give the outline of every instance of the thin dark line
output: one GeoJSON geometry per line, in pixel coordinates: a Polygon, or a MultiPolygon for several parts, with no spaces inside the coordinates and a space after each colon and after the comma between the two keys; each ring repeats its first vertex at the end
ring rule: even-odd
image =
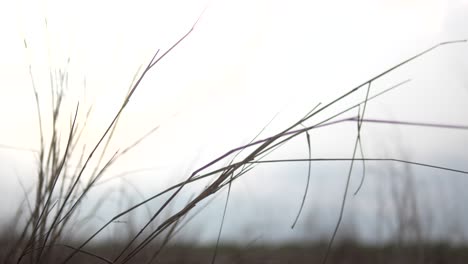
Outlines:
{"type": "Polygon", "coordinates": [[[401,125],[408,125],[412,126],[429,127],[442,128],[453,129],[468,130],[468,125],[449,124],[437,123],[418,122],[406,121],[391,120],[371,119],[362,119],[362,121],[372,123],[377,123],[381,124],[382,123],[386,124],[401,125]]]}
{"type": "MultiPolygon", "coordinates": [[[[399,162],[414,165],[442,170],[449,171],[457,173],[468,174],[468,171],[455,169],[441,166],[424,163],[392,158],[364,158],[366,159],[358,158],[354,158],[355,161],[359,161],[363,160],[368,161],[384,161],[399,162]]],[[[247,163],[272,163],[293,162],[307,162],[311,161],[313,162],[346,161],[350,161],[354,159],[350,158],[317,158],[315,159],[277,159],[273,160],[251,161],[247,163]]]]}
{"type": "MultiPolygon", "coordinates": [[[[307,180],[305,189],[302,201],[301,202],[301,206],[300,204],[299,210],[295,219],[291,227],[291,229],[294,229],[298,221],[303,209],[307,196],[310,183],[311,173],[311,161],[308,162],[308,167],[307,180]]],[[[308,132],[306,131],[307,142],[308,150],[308,156],[310,160],[312,155],[311,150],[310,136],[308,132]]]]}

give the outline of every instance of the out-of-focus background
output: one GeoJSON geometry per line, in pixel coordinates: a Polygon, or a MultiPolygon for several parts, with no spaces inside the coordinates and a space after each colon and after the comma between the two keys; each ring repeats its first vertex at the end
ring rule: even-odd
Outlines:
{"type": "MultiPolygon", "coordinates": [[[[7,229],[21,207],[26,208],[25,194],[32,202],[37,181],[38,152],[41,148],[34,85],[42,108],[44,136],[52,134],[50,113],[55,91],[63,91],[63,104],[58,125],[66,136],[76,105],[80,104],[79,120],[83,121],[88,109],[92,109],[78,148],[88,155],[119,109],[135,76],[139,76],[157,50],[162,54],[199,20],[191,34],[148,73],[132,96],[109,143],[105,157],[130,145],[156,125],[157,130],[113,165],[87,195],[76,217],[91,215],[75,232],[67,233],[70,238],[83,239],[121,211],[185,179],[194,171],[229,150],[247,143],[261,131],[259,139],[269,137],[293,124],[319,103],[325,104],[365,81],[404,60],[438,43],[468,38],[468,2],[463,0],[397,1],[184,1],[21,1],[0,2],[1,47],[0,52],[0,171],[1,183],[0,224],[7,229]],[[50,81],[60,72],[68,74],[66,82],[50,81]]],[[[382,245],[393,242],[466,244],[468,238],[467,175],[462,173],[389,161],[355,161],[342,222],[336,239],[340,241],[348,239],[369,245],[382,245]],[[357,194],[361,179],[364,169],[365,179],[357,194]]],[[[336,226],[351,161],[312,161],[309,187],[303,210],[295,228],[291,228],[300,207],[307,183],[308,162],[260,164],[232,184],[220,242],[239,245],[276,245],[329,241],[336,226]]],[[[372,83],[370,96],[403,82],[401,86],[374,99],[366,105],[365,118],[463,126],[468,126],[468,43],[443,46],[372,83]]],[[[361,131],[362,152],[357,150],[357,158],[391,158],[468,171],[468,130],[460,129],[370,123],[364,122],[361,131]]],[[[309,131],[312,158],[352,158],[356,136],[356,122],[340,122],[309,131]]],[[[173,240],[212,246],[217,240],[227,194],[226,188],[217,193],[212,200],[198,205],[204,208],[173,240]]],[[[110,226],[97,237],[96,241],[116,240],[141,227],[169,196],[165,195],[151,202],[110,226]]],[[[308,158],[307,136],[301,135],[275,151],[268,159],[293,159],[308,158]]],[[[362,90],[302,125],[311,125],[366,99],[367,88],[362,90]]],[[[163,217],[176,212],[206,185],[207,181],[185,187],[163,217]]],[[[357,109],[333,119],[338,120],[357,116],[357,109]]],[[[79,167],[79,155],[69,161],[79,167]]]]}

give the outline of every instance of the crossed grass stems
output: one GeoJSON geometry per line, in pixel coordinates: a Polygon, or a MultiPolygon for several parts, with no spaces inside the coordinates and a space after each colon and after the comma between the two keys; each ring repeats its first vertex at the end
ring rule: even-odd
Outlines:
{"type": "Polygon", "coordinates": [[[157,130],[158,125],[132,144],[122,150],[117,150],[104,162],[106,150],[117,127],[119,119],[135,91],[147,73],[187,37],[195,29],[198,19],[189,31],[185,34],[166,51],[158,57],[159,49],[138,77],[137,73],[121,106],[108,126],[89,154],[85,156],[85,143],[83,146],[76,169],[69,177],[70,184],[66,184],[65,177],[70,166],[69,161],[77,146],[93,108],[87,110],[82,126],[77,122],[80,108],[78,102],[74,114],[70,119],[70,127],[65,142],[65,150],[61,149],[61,134],[57,125],[64,96],[63,90],[68,84],[68,71],[51,71],[50,80],[52,84],[52,123],[53,127],[49,145],[45,143],[41,108],[38,94],[30,65],[29,69],[36,102],[40,133],[39,165],[35,204],[31,205],[27,199],[28,193],[25,189],[25,199],[31,214],[15,245],[6,259],[15,256],[15,248],[23,246],[16,263],[21,263],[26,257],[33,263],[47,262],[53,247],[66,247],[72,251],[61,263],[66,263],[79,253],[91,256],[106,263],[128,263],[153,241],[166,231],[159,247],[149,259],[148,263],[154,262],[169,241],[173,237],[205,207],[201,206],[188,220],[183,218],[200,203],[227,186],[228,189],[216,245],[211,263],[215,263],[232,184],[236,180],[261,163],[308,162],[307,180],[303,197],[297,214],[290,228],[294,228],[301,214],[307,196],[310,179],[312,162],[350,161],[350,163],[342,199],[339,216],[321,263],[326,263],[342,220],[348,194],[351,175],[355,161],[361,161],[364,168],[360,183],[354,194],[358,193],[365,180],[365,161],[395,162],[464,174],[468,172],[419,162],[392,158],[365,158],[361,145],[361,127],[366,122],[467,130],[468,126],[372,119],[364,118],[368,102],[384,94],[405,84],[411,80],[403,81],[379,93],[371,95],[371,86],[373,82],[408,63],[442,46],[466,42],[466,40],[442,42],[394,66],[357,86],[325,105],[318,104],[302,118],[276,135],[261,140],[257,139],[274,118],[255,136],[249,144],[235,148],[222,155],[196,170],[185,180],[168,188],[117,214],[77,247],[57,243],[66,228],[71,225],[70,219],[77,211],[83,199],[92,187],[96,186],[104,172],[121,157],[157,130]],[[169,192],[173,193],[130,240],[115,258],[111,260],[85,250],[85,246],[112,223],[116,222],[123,216],[159,197],[169,192]],[[312,159],[309,131],[343,122],[356,122],[357,133],[351,158],[328,158],[312,159]],[[186,185],[206,178],[215,175],[214,180],[180,210],[162,222],[139,242],[136,242],[178,195],[186,185]],[[268,155],[292,139],[303,134],[307,135],[308,159],[289,159],[265,160],[268,155]],[[366,89],[364,99],[358,103],[326,118],[310,126],[305,126],[305,122],[351,95],[362,89],[366,89]],[[81,177],[100,147],[101,151],[88,183],[83,184],[81,177]],[[336,119],[353,110],[357,110],[357,116],[349,118],[336,119]],[[228,164],[217,169],[211,168],[222,161],[228,164]],[[239,154],[244,151],[251,151],[238,161],[239,154]],[[361,158],[357,158],[358,148],[361,158]]]}

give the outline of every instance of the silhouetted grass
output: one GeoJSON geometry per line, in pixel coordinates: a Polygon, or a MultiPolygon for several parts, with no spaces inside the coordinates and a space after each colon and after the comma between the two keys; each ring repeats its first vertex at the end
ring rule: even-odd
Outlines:
{"type": "MultiPolygon", "coordinates": [[[[67,70],[52,71],[50,79],[52,84],[52,110],[49,117],[52,121],[52,131],[50,135],[45,134],[43,119],[47,116],[40,101],[42,95],[38,94],[32,73],[31,80],[37,107],[39,126],[40,149],[38,155],[37,185],[35,186],[33,203],[29,204],[29,212],[19,209],[16,218],[27,218],[24,226],[14,226],[10,230],[19,230],[18,234],[13,232],[2,235],[2,260],[7,263],[154,263],[269,263],[385,263],[390,262],[409,263],[433,261],[439,263],[458,263],[462,260],[467,260],[466,248],[451,248],[446,245],[390,245],[383,247],[360,245],[355,240],[335,242],[343,216],[354,161],[394,162],[465,174],[466,171],[416,161],[397,159],[392,157],[384,158],[365,157],[361,145],[361,127],[368,122],[468,130],[468,126],[453,124],[437,124],[365,118],[367,102],[407,83],[402,82],[380,93],[371,93],[372,84],[382,77],[439,47],[467,41],[453,41],[440,43],[408,59],[369,79],[323,106],[319,104],[303,117],[278,133],[263,139],[254,138],[249,144],[230,150],[191,173],[185,180],[135,204],[112,217],[103,225],[95,230],[92,235],[82,241],[72,241],[67,233],[70,227],[76,223],[76,213],[88,193],[98,182],[101,177],[118,159],[140,143],[148,136],[156,132],[158,127],[153,128],[134,143],[113,153],[107,153],[107,149],[121,116],[138,86],[151,69],[157,64],[193,31],[196,24],[160,56],[158,50],[131,87],[119,108],[97,142],[80,142],[81,135],[86,126],[86,121],[92,113],[92,109],[82,110],[77,102],[68,130],[64,131],[59,126],[59,119],[66,115],[63,104],[68,77],[67,70]],[[286,247],[240,247],[219,245],[225,214],[228,209],[230,189],[233,183],[260,164],[287,162],[308,162],[309,166],[304,194],[292,227],[294,227],[301,214],[308,191],[312,162],[346,161],[350,162],[345,190],[342,195],[340,213],[333,233],[328,241],[317,245],[311,244],[290,245],[286,247]],[[170,244],[171,240],[192,218],[184,218],[200,204],[225,188],[228,190],[217,243],[211,247],[203,248],[170,244]],[[357,134],[352,157],[312,159],[309,131],[337,124],[341,122],[355,122],[357,134]],[[146,223],[136,228],[136,233],[124,241],[95,242],[96,237],[113,223],[164,194],[170,195],[157,210],[151,210],[152,215],[146,223]],[[302,134],[306,135],[309,159],[266,159],[270,153],[302,134]],[[165,217],[172,201],[179,199],[182,189],[192,183],[212,176],[211,182],[196,195],[192,197],[182,209],[165,217]],[[365,96],[361,102],[316,121],[311,126],[312,119],[362,89],[366,89],[365,96]],[[72,157],[80,159],[78,166],[70,174],[70,161],[72,157]],[[357,117],[339,119],[343,114],[358,110],[357,117]],[[90,153],[77,149],[79,143],[92,147],[90,153]],[[92,171],[88,180],[84,180],[84,171],[92,171]],[[220,162],[228,165],[215,168],[220,162]],[[362,157],[357,159],[358,148],[362,157]],[[94,168],[88,167],[94,162],[94,168]]],[[[360,187],[365,180],[363,173],[360,187]]],[[[99,202],[93,211],[99,210],[99,202]]],[[[28,191],[24,190],[27,202],[28,191]]]]}

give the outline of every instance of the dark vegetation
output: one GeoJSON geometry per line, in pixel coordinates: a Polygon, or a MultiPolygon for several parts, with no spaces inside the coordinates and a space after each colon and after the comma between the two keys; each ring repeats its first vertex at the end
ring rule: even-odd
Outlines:
{"type": "MultiPolygon", "coordinates": [[[[468,172],[419,162],[392,158],[364,158],[361,147],[361,126],[367,122],[373,122],[397,125],[399,121],[366,119],[366,107],[368,102],[405,83],[400,83],[380,93],[372,93],[372,84],[382,77],[435,49],[466,41],[454,41],[441,43],[410,58],[369,79],[328,103],[316,105],[305,115],[278,133],[262,139],[258,135],[248,144],[228,151],[194,171],[183,181],[160,193],[139,202],[107,220],[105,224],[93,231],[93,235],[83,240],[71,239],[68,232],[77,224],[77,215],[85,197],[105,172],[123,156],[155,131],[157,127],[146,133],[132,145],[123,147],[115,153],[108,153],[107,148],[118,125],[119,118],[130,102],[132,96],[146,75],[192,32],[194,26],[165,52],[156,52],[142,72],[137,75],[127,95],[97,142],[81,142],[80,138],[92,109],[82,109],[77,101],[66,130],[59,126],[59,120],[68,118],[70,113],[65,112],[63,89],[69,77],[66,69],[51,71],[53,108],[51,112],[44,112],[32,73],[31,78],[37,105],[37,115],[39,122],[41,148],[37,154],[37,184],[34,191],[25,190],[25,199],[8,229],[3,232],[0,259],[6,263],[208,263],[418,263],[465,263],[468,259],[467,248],[448,244],[402,243],[391,243],[385,246],[363,245],[351,238],[347,240],[335,240],[340,229],[349,190],[349,180],[355,162],[386,161],[468,174],[468,172]],[[296,221],[300,218],[307,195],[312,162],[325,159],[313,159],[309,132],[315,128],[336,124],[340,122],[356,122],[356,136],[352,156],[346,159],[350,164],[346,187],[342,196],[341,211],[333,234],[327,241],[283,246],[233,246],[216,244],[208,247],[172,243],[171,238],[192,218],[185,216],[200,209],[198,205],[222,190],[227,190],[225,213],[229,200],[231,185],[238,179],[262,163],[305,162],[309,163],[308,180],[304,187],[303,199],[297,214],[296,221]],[[151,216],[149,221],[136,228],[126,241],[96,241],[101,232],[134,210],[142,207],[164,194],[169,195],[159,208],[149,208],[151,216]],[[270,153],[299,135],[305,135],[310,158],[277,160],[267,158],[270,153]],[[182,190],[192,183],[210,177],[210,183],[189,200],[183,208],[168,215],[167,211],[172,201],[178,199],[182,190]],[[313,119],[350,96],[362,91],[364,95],[359,102],[348,108],[332,113],[318,121],[313,119]],[[52,134],[44,134],[43,120],[47,117],[52,120],[52,134]],[[354,118],[342,118],[342,114],[352,112],[359,113],[354,118]],[[78,160],[78,166],[71,166],[70,160],[78,160]],[[86,151],[79,146],[88,146],[86,151]],[[28,197],[32,197],[31,204],[28,197]]],[[[406,125],[463,129],[468,127],[442,124],[416,123],[406,125]]],[[[221,223],[220,236],[223,228],[221,223]]]]}

